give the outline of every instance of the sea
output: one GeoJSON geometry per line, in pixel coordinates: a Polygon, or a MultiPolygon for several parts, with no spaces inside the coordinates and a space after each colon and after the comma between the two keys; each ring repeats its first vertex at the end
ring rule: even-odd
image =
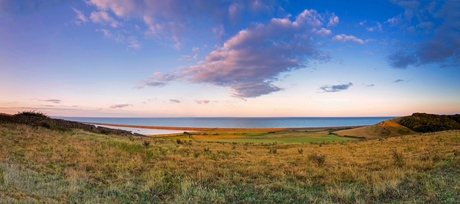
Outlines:
{"type": "MultiPolygon", "coordinates": [[[[134,118],[126,117],[56,117],[56,118],[80,122],[91,123],[121,124],[130,125],[155,126],[186,127],[220,128],[301,128],[324,127],[356,126],[376,124],[384,120],[390,119],[395,117],[160,117],[151,118],[149,117],[138,117],[134,118]]],[[[143,134],[167,134],[181,132],[179,127],[177,131],[171,130],[155,130],[149,129],[145,130],[140,128],[124,128],[109,126],[113,128],[122,129],[143,134]]]]}

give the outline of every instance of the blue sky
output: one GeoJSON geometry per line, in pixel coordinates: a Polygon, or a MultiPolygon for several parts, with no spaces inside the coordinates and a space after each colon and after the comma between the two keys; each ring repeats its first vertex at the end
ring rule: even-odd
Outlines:
{"type": "Polygon", "coordinates": [[[0,0],[0,112],[11,113],[26,110],[37,110],[55,116],[131,116],[136,117],[225,116],[397,116],[420,112],[443,114],[460,113],[460,1],[400,1],[396,0],[344,1],[339,0],[279,1],[142,0],[0,0]]]}

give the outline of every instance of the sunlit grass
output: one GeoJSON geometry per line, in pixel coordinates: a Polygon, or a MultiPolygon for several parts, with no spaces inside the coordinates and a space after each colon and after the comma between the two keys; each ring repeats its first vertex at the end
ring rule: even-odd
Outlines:
{"type": "Polygon", "coordinates": [[[308,143],[287,143],[275,142],[253,143],[225,142],[204,142],[196,141],[191,138],[180,140],[149,137],[127,137],[95,134],[76,130],[68,132],[57,131],[39,127],[35,128],[23,125],[1,124],[0,129],[0,192],[0,203],[29,202],[113,203],[152,202],[175,203],[210,203],[237,202],[252,203],[393,203],[425,203],[430,202],[457,203],[460,199],[460,131],[452,131],[383,139],[379,140],[308,143]]]}

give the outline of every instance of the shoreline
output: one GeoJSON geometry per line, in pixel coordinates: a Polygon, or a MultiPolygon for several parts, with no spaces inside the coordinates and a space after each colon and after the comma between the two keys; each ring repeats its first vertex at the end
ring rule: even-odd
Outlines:
{"type": "Polygon", "coordinates": [[[368,125],[350,126],[344,126],[322,127],[314,127],[292,128],[276,128],[278,127],[270,128],[223,128],[215,127],[217,128],[196,127],[192,127],[170,126],[158,126],[136,125],[122,124],[100,123],[96,123],[92,122],[86,124],[97,125],[101,125],[117,127],[138,128],[148,129],[169,130],[184,130],[201,132],[208,131],[237,131],[254,130],[277,131],[286,130],[309,131],[332,130],[339,130],[355,128],[367,126],[368,125]]]}

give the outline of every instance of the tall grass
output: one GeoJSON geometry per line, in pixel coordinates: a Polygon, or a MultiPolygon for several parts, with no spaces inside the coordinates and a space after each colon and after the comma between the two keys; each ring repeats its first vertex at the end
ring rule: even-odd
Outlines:
{"type": "Polygon", "coordinates": [[[24,125],[2,124],[0,128],[0,189],[0,203],[29,202],[114,203],[223,203],[227,202],[250,203],[395,203],[403,202],[414,203],[436,202],[453,203],[460,201],[460,160],[458,150],[460,146],[460,131],[452,131],[378,140],[315,144],[304,143],[300,144],[270,144],[270,154],[266,144],[217,143],[195,142],[191,145],[187,142],[167,139],[113,136],[96,134],[75,130],[68,132],[59,132],[40,127],[29,127],[24,125]],[[400,163],[395,156],[403,158],[400,163]]]}

